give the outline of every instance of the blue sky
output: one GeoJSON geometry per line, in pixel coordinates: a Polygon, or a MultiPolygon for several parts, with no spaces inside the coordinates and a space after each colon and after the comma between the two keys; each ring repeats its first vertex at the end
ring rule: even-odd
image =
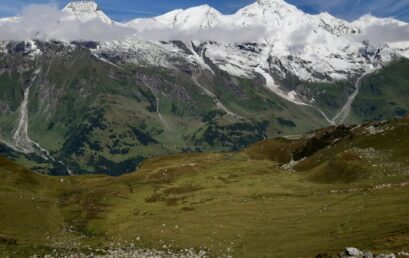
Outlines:
{"type": "MultiPolygon", "coordinates": [[[[202,4],[208,4],[213,7],[224,13],[232,13],[242,7],[256,1],[254,0],[96,0],[104,11],[113,19],[121,21],[139,17],[155,16],[177,8],[186,8],[202,4]]],[[[305,11],[312,13],[316,13],[322,11],[327,11],[336,16],[350,20],[358,17],[364,14],[371,13],[377,16],[385,17],[392,16],[402,20],[409,21],[409,0],[288,0],[288,2],[297,6],[305,11]]],[[[55,3],[62,8],[69,0],[0,0],[0,17],[5,17],[15,15],[26,5],[31,4],[55,3]]]]}

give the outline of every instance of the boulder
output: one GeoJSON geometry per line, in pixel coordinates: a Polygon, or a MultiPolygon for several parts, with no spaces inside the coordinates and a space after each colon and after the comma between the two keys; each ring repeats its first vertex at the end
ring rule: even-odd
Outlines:
{"type": "Polygon", "coordinates": [[[397,257],[393,254],[380,254],[375,257],[376,258],[395,258],[397,257]]]}
{"type": "Polygon", "coordinates": [[[363,252],[356,248],[352,247],[347,247],[349,248],[346,248],[344,253],[344,257],[362,258],[364,254],[363,253],[363,252]]]}

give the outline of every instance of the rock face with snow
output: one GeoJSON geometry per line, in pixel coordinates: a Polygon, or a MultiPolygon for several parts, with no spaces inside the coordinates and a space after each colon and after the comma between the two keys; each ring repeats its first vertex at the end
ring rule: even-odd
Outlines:
{"type": "Polygon", "coordinates": [[[106,54],[120,56],[128,61],[144,64],[172,67],[172,59],[182,59],[200,66],[204,69],[209,69],[204,60],[211,63],[230,75],[242,78],[254,78],[260,76],[264,78],[265,86],[280,97],[299,105],[310,105],[314,102],[313,98],[304,96],[293,84],[285,88],[282,82],[295,77],[302,81],[315,82],[329,82],[349,80],[355,80],[364,74],[372,72],[400,56],[409,57],[409,42],[403,42],[399,44],[385,44],[381,46],[365,41],[364,31],[369,24],[398,23],[392,19],[367,18],[351,23],[334,17],[327,13],[312,15],[307,14],[282,0],[259,0],[254,3],[239,10],[233,15],[224,15],[208,6],[201,6],[184,10],[178,10],[156,17],[131,21],[127,25],[143,32],[158,29],[176,29],[176,34],[195,34],[198,30],[202,33],[211,32],[215,30],[255,28],[263,30],[262,37],[255,39],[249,43],[233,42],[228,43],[215,40],[189,43],[185,46],[195,46],[187,52],[179,47],[171,47],[168,42],[158,41],[131,40],[119,43],[104,43],[101,48],[95,51],[97,55],[106,54]]]}
{"type": "Polygon", "coordinates": [[[195,7],[184,10],[178,9],[157,17],[145,19],[138,19],[128,22],[128,25],[133,26],[142,30],[151,28],[149,26],[156,28],[175,28],[184,30],[195,29],[204,29],[213,28],[222,24],[223,20],[223,15],[219,12],[213,8],[207,5],[203,5],[201,6],[195,7]]]}
{"type": "MultiPolygon", "coordinates": [[[[208,6],[202,6],[185,10],[177,10],[154,18],[133,20],[127,24],[141,30],[149,30],[149,28],[177,28],[187,32],[201,29],[224,28],[263,28],[264,32],[262,39],[254,41],[254,47],[243,47],[243,45],[231,43],[202,43],[203,52],[209,59],[223,70],[233,75],[241,77],[250,77],[257,74],[261,75],[272,74],[275,70],[275,75],[283,79],[290,74],[307,81],[331,81],[351,79],[390,61],[397,55],[408,55],[404,48],[395,49],[387,45],[374,49],[369,45],[365,45],[359,36],[369,23],[378,23],[380,19],[373,18],[368,22],[359,22],[351,23],[336,18],[327,13],[316,15],[309,15],[282,0],[260,0],[241,9],[232,15],[223,15],[208,6]]],[[[267,84],[273,80],[266,78],[267,84]]],[[[386,22],[395,22],[392,18],[386,22]]],[[[272,86],[268,88],[278,88],[278,86],[272,86]]]]}
{"type": "Polygon", "coordinates": [[[94,19],[98,19],[106,23],[111,24],[112,24],[112,20],[105,14],[95,2],[89,1],[77,1],[75,2],[71,2],[66,5],[63,9],[63,11],[68,13],[72,15],[71,19],[77,19],[83,22],[87,22],[92,20],[94,19]]]}

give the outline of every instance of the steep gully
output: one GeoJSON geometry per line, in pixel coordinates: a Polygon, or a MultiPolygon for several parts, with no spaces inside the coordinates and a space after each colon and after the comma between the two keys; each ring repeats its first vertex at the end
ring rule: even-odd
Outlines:
{"type": "MultiPolygon", "coordinates": [[[[360,83],[365,76],[373,72],[375,69],[370,69],[364,73],[356,80],[354,92],[349,96],[347,101],[338,113],[334,117],[330,118],[318,107],[312,104],[304,102],[302,99],[298,98],[295,92],[286,93],[279,88],[272,77],[268,60],[271,54],[273,44],[267,44],[271,46],[264,51],[260,57],[259,65],[254,68],[254,72],[259,74],[266,80],[265,84],[268,89],[280,97],[288,101],[297,105],[306,106],[317,110],[330,125],[338,125],[344,123],[351,111],[351,107],[359,92],[360,88],[360,83]]],[[[202,75],[202,71],[200,69],[192,75],[192,81],[209,96],[213,99],[217,107],[236,119],[244,119],[244,118],[228,110],[218,98],[215,94],[199,83],[198,78],[202,75]]],[[[214,73],[206,63],[203,56],[204,55],[203,50],[200,54],[196,49],[196,47],[191,41],[191,45],[187,44],[186,46],[192,53],[196,61],[204,68],[214,73]]]]}
{"type": "MultiPolygon", "coordinates": [[[[305,102],[298,98],[295,92],[286,93],[279,88],[279,85],[276,84],[271,74],[270,68],[268,60],[271,55],[272,49],[273,44],[268,44],[270,47],[263,51],[260,57],[259,64],[258,66],[254,68],[254,72],[260,74],[265,80],[265,86],[271,91],[280,97],[288,101],[297,105],[307,106],[316,110],[320,113],[329,124],[335,125],[334,119],[330,119],[321,109],[311,104],[305,102]]],[[[215,94],[199,83],[198,79],[202,74],[202,70],[199,68],[197,72],[193,73],[192,78],[193,82],[200,88],[209,96],[212,98],[217,107],[225,112],[229,115],[237,119],[244,119],[244,118],[232,112],[225,107],[218,98],[215,94]]],[[[206,62],[204,56],[204,51],[197,51],[197,48],[192,41],[190,44],[185,44],[192,54],[196,62],[204,69],[208,70],[214,74],[213,70],[209,66],[206,62]]],[[[265,40],[269,43],[268,39],[265,40]]]]}
{"type": "Polygon", "coordinates": [[[228,115],[233,117],[237,119],[244,119],[244,118],[234,113],[225,107],[218,98],[215,94],[199,83],[198,78],[202,75],[202,71],[200,69],[196,74],[195,72],[192,76],[192,79],[195,85],[202,89],[205,94],[212,98],[213,101],[217,107],[219,109],[223,111],[228,115]]]}
{"type": "MultiPolygon", "coordinates": [[[[18,110],[19,114],[18,126],[12,137],[12,142],[11,144],[4,141],[8,146],[17,151],[21,152],[25,154],[35,153],[39,155],[44,159],[49,160],[56,161],[50,153],[38,143],[34,141],[29,137],[28,130],[29,121],[28,112],[28,107],[30,92],[32,86],[36,80],[38,76],[42,69],[37,69],[33,74],[29,84],[27,88],[23,92],[23,100],[18,110]]],[[[57,161],[58,162],[63,165],[66,166],[66,170],[69,175],[73,175],[72,171],[61,161],[57,161]]]]}
{"type": "Polygon", "coordinates": [[[265,41],[268,42],[270,47],[268,48],[261,54],[259,64],[253,71],[265,78],[267,88],[280,97],[284,99],[297,105],[306,106],[310,107],[318,111],[330,125],[337,125],[342,124],[346,120],[350,113],[352,105],[359,92],[360,88],[360,83],[363,78],[374,71],[374,69],[370,69],[360,76],[355,83],[355,89],[353,93],[349,96],[347,101],[339,112],[331,119],[318,107],[309,103],[305,103],[302,99],[297,98],[296,93],[292,91],[293,92],[286,93],[281,90],[278,85],[276,85],[272,76],[271,75],[270,66],[268,60],[271,55],[273,43],[266,38],[265,41]]]}
{"type": "Polygon", "coordinates": [[[373,70],[368,70],[370,71],[367,71],[358,78],[355,84],[355,90],[349,97],[347,101],[343,107],[338,114],[337,113],[331,121],[332,126],[333,125],[342,124],[346,120],[349,115],[350,114],[352,105],[358,94],[360,89],[360,84],[363,78],[369,74],[373,72],[373,70]]]}
{"type": "Polygon", "coordinates": [[[272,42],[270,42],[266,37],[265,41],[266,41],[269,47],[262,51],[261,56],[260,54],[259,64],[254,70],[254,72],[260,74],[265,79],[266,83],[266,87],[272,91],[274,93],[284,99],[295,104],[300,105],[307,105],[301,100],[297,99],[296,93],[294,91],[287,93],[283,92],[279,87],[274,81],[273,77],[271,75],[270,65],[268,59],[269,61],[270,56],[272,56],[272,49],[274,45],[272,42]]]}
{"type": "Polygon", "coordinates": [[[270,74],[261,69],[256,71],[265,78],[267,87],[276,94],[295,104],[299,105],[308,106],[318,111],[330,125],[339,125],[345,122],[351,112],[351,108],[354,101],[358,95],[360,88],[360,83],[364,77],[373,72],[373,70],[368,71],[363,74],[356,80],[355,85],[355,89],[353,93],[349,96],[347,101],[339,112],[331,119],[319,108],[311,104],[306,103],[296,100],[293,98],[284,96],[277,87],[272,87],[271,85],[274,81],[270,74]]]}
{"type": "Polygon", "coordinates": [[[151,92],[154,96],[156,101],[156,113],[158,117],[159,120],[168,132],[170,131],[170,127],[169,125],[162,115],[160,111],[160,99],[153,89],[149,85],[148,83],[144,83],[149,86],[148,87],[151,92]]]}
{"type": "Polygon", "coordinates": [[[302,101],[297,99],[295,93],[291,92],[286,94],[280,90],[278,85],[275,84],[274,80],[271,75],[270,68],[269,69],[267,58],[264,62],[260,62],[260,65],[255,68],[255,72],[263,76],[266,82],[266,87],[274,93],[292,103],[303,106],[308,106],[318,111],[330,125],[339,125],[345,122],[351,112],[351,108],[354,101],[358,95],[360,88],[360,84],[363,78],[374,71],[376,69],[369,69],[358,78],[355,83],[355,89],[353,93],[349,96],[347,101],[339,112],[331,119],[319,108],[311,104],[302,101]],[[264,67],[264,66],[268,65],[268,73],[264,67]]]}
{"type": "MultiPolygon", "coordinates": [[[[244,119],[243,117],[229,110],[219,99],[215,94],[205,87],[199,82],[199,78],[203,75],[202,69],[197,69],[197,71],[193,72],[192,76],[192,80],[196,86],[200,88],[204,93],[210,97],[211,97],[217,108],[223,111],[228,115],[234,118],[239,120],[244,119]]],[[[185,45],[192,55],[194,60],[204,69],[209,71],[213,74],[215,73],[214,72],[210,66],[206,63],[204,56],[204,50],[198,51],[197,48],[193,42],[189,42],[191,43],[185,45]]]]}

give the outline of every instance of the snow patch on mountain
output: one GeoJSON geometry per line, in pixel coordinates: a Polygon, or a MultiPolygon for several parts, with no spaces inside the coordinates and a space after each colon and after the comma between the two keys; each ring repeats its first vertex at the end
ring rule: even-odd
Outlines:
{"type": "Polygon", "coordinates": [[[42,55],[42,52],[35,41],[31,40],[29,40],[22,42],[18,42],[0,41],[0,53],[6,54],[11,53],[19,53],[23,55],[33,59],[38,56],[42,55]]]}
{"type": "Polygon", "coordinates": [[[310,16],[312,20],[316,23],[317,26],[329,32],[338,36],[342,36],[346,35],[355,34],[359,32],[358,27],[344,20],[336,18],[327,12],[324,12],[319,14],[310,16]]]}
{"type": "MultiPolygon", "coordinates": [[[[198,64],[202,69],[210,71],[213,75],[214,73],[214,72],[211,67],[207,64],[206,63],[203,57],[204,55],[204,49],[198,49],[198,48],[193,41],[189,42],[188,42],[185,44],[192,54],[190,57],[191,57],[191,62],[194,63],[198,64]]],[[[197,42],[197,45],[201,44],[197,42]]]]}
{"type": "Polygon", "coordinates": [[[26,42],[26,53],[29,57],[34,58],[42,54],[42,52],[37,45],[33,40],[30,40],[26,42]]]}
{"type": "Polygon", "coordinates": [[[0,25],[2,25],[8,23],[12,23],[20,20],[22,18],[18,17],[7,17],[5,18],[0,18],[0,25]]]}
{"type": "Polygon", "coordinates": [[[108,58],[112,58],[119,59],[119,62],[127,62],[136,64],[140,66],[157,66],[161,67],[172,68],[173,66],[171,59],[180,58],[186,59],[186,56],[181,49],[176,47],[170,42],[163,42],[139,40],[126,40],[122,41],[102,42],[98,48],[92,51],[98,56],[102,55],[108,58]]]}
{"type": "Polygon", "coordinates": [[[0,41],[0,53],[5,54],[8,52],[7,49],[7,44],[9,44],[5,41],[0,41]]]}

